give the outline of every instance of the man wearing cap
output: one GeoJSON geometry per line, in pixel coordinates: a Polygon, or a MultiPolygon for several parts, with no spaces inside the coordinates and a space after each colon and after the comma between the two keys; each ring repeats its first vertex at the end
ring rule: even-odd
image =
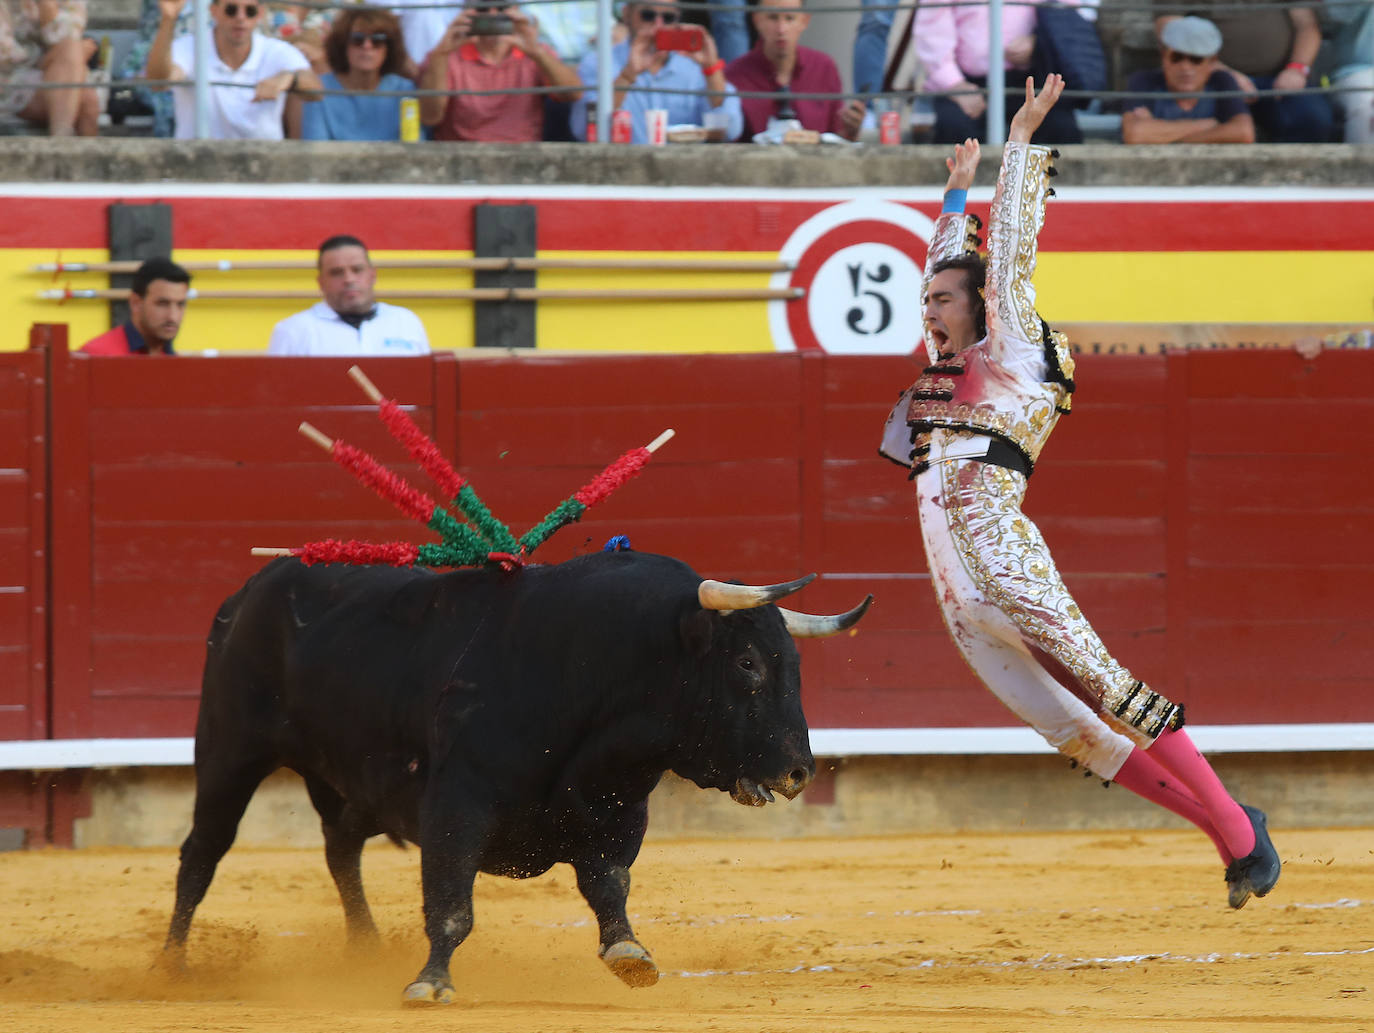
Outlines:
{"type": "Polygon", "coordinates": [[[1144,94],[1168,92],[1182,96],[1145,98],[1137,102],[1128,98],[1123,104],[1122,137],[1126,144],[1199,143],[1254,143],[1255,135],[1254,123],[1244,97],[1223,95],[1240,91],[1235,77],[1218,66],[1217,55],[1222,46],[1222,34],[1215,24],[1203,18],[1191,16],[1169,20],[1161,29],[1161,68],[1136,72],[1128,79],[1127,90],[1144,94]]]}
{"type": "MultiPolygon", "coordinates": [[[[1327,142],[1332,136],[1334,117],[1330,102],[1322,94],[1303,92],[1306,86],[1315,85],[1311,69],[1323,40],[1314,5],[1284,7],[1269,0],[1188,0],[1193,9],[1188,14],[1207,16],[1221,32],[1222,42],[1217,57],[1220,68],[1233,74],[1247,98],[1258,131],[1268,142],[1327,142]],[[1259,97],[1261,91],[1273,93],[1259,97]]],[[[1162,34],[1167,24],[1180,18],[1175,0],[1154,0],[1156,34],[1162,34]]]]}

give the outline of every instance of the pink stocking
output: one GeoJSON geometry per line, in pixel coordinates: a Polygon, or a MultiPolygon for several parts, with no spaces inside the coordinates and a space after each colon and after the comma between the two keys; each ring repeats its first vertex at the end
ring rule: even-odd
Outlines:
{"type": "Polygon", "coordinates": [[[1233,858],[1241,858],[1251,853],[1255,846],[1254,830],[1246,813],[1230,796],[1217,776],[1182,728],[1162,733],[1149,748],[1149,756],[1187,788],[1191,795],[1206,811],[1214,828],[1226,845],[1233,858]]]}
{"type": "Polygon", "coordinates": [[[1145,752],[1137,748],[1131,753],[1113,781],[1137,795],[1174,813],[1198,827],[1210,838],[1224,862],[1229,864],[1234,858],[1214,826],[1206,810],[1187,788],[1145,752]]]}

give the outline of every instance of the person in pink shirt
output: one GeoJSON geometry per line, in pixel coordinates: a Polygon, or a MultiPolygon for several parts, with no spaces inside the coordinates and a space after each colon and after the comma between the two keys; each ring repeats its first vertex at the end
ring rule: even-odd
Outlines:
{"type": "MultiPolygon", "coordinates": [[[[962,143],[966,138],[986,139],[986,99],[983,92],[990,67],[988,48],[989,20],[987,3],[977,0],[950,0],[952,6],[918,6],[911,30],[915,52],[925,71],[924,90],[933,94],[950,93],[933,99],[936,117],[933,141],[942,144],[962,143]]],[[[1023,3],[1005,4],[1002,9],[1003,62],[1008,85],[1025,81],[1035,47],[1036,11],[1033,5],[1041,0],[1027,0],[1023,3]]],[[[1037,136],[1045,143],[1079,143],[1083,140],[1069,104],[1051,109],[1037,136]]],[[[1006,106],[1008,120],[1015,107],[1013,103],[1006,106]]]]}
{"type": "MultiPolygon", "coordinates": [[[[582,84],[575,70],[560,61],[553,51],[538,41],[538,24],[515,6],[498,3],[472,2],[455,18],[425,61],[418,84],[422,89],[483,91],[550,86],[567,87],[551,95],[557,100],[572,102],[580,97],[582,84]]],[[[506,142],[542,140],[545,96],[537,93],[515,94],[479,94],[423,97],[420,102],[421,122],[434,128],[434,140],[506,142]]]]}

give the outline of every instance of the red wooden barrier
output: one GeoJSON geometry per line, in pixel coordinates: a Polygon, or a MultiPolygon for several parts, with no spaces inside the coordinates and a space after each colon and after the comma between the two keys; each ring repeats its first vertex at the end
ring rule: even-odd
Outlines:
{"type": "MultiPolygon", "coordinates": [[[[544,562],[599,548],[612,534],[629,533],[636,548],[677,554],[707,576],[776,581],[815,569],[826,575],[796,600],[809,611],[840,611],[871,590],[878,602],[855,636],[804,645],[807,711],[813,727],[1002,726],[1011,720],[973,680],[946,638],[925,574],[909,483],[875,452],[882,417],[917,368],[914,359],[836,357],[818,354],[582,357],[548,355],[372,360],[363,365],[385,394],[409,404],[500,517],[522,531],[619,453],[673,426],[679,434],[634,482],[540,549],[544,562]]],[[[1076,411],[1061,423],[1027,499],[1079,601],[1120,659],[1206,724],[1374,720],[1363,587],[1371,566],[1374,358],[1335,352],[1309,363],[1290,353],[1229,352],[1159,357],[1081,357],[1076,411]]],[[[330,536],[428,540],[295,433],[301,418],[391,461],[401,458],[339,360],[269,358],[94,359],[52,354],[52,729],[20,724],[19,736],[188,736],[193,726],[204,637],[218,603],[258,566],[247,549],[330,536]]],[[[16,604],[0,611],[6,643],[31,622],[16,604]]]]}

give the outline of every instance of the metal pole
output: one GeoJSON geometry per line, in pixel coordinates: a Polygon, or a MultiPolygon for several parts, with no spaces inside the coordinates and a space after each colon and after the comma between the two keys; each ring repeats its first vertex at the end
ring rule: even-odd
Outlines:
{"type": "Polygon", "coordinates": [[[1003,9],[1003,0],[989,0],[988,14],[989,20],[989,41],[988,45],[989,67],[986,87],[987,91],[986,132],[989,146],[1002,145],[1005,141],[1005,64],[1002,15],[1003,9]]]}
{"type": "Polygon", "coordinates": [[[597,15],[598,22],[597,37],[598,71],[597,96],[597,140],[603,143],[611,141],[610,130],[614,99],[614,81],[616,70],[612,70],[612,35],[613,29],[612,0],[598,0],[597,15]]]}
{"type": "Polygon", "coordinates": [[[194,136],[197,140],[209,138],[209,107],[210,55],[212,51],[208,13],[209,0],[193,0],[193,29],[195,44],[194,100],[195,104],[194,136]]]}

